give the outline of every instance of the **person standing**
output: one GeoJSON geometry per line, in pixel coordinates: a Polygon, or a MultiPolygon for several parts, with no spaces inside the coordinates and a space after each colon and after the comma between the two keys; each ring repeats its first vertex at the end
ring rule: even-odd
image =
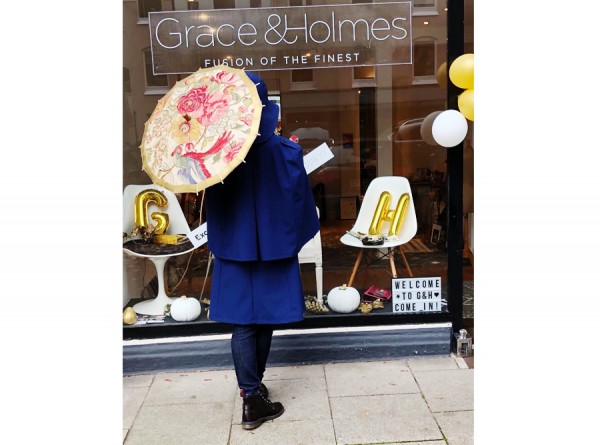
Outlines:
{"type": "Polygon", "coordinates": [[[279,114],[278,106],[269,99],[265,82],[256,74],[246,73],[256,85],[263,107],[258,135],[243,162],[227,176],[223,183],[207,188],[205,198],[209,249],[215,257],[210,298],[210,320],[232,324],[231,350],[240,394],[243,398],[242,428],[254,429],[265,421],[277,418],[285,411],[280,402],[271,402],[267,388],[262,382],[271,345],[273,330],[276,325],[303,320],[304,300],[298,258],[299,251],[319,230],[319,222],[307,175],[304,167],[301,146],[275,133],[279,114]]]}

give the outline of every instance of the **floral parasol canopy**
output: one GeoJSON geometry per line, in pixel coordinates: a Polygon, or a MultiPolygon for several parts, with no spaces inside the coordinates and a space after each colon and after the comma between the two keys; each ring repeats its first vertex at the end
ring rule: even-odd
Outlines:
{"type": "Polygon", "coordinates": [[[243,70],[221,65],[216,67],[201,69],[176,83],[173,87],[158,103],[154,111],[146,123],[141,145],[143,169],[155,183],[176,193],[197,192],[220,182],[242,162],[258,133],[262,110],[262,104],[255,85],[243,70]]]}

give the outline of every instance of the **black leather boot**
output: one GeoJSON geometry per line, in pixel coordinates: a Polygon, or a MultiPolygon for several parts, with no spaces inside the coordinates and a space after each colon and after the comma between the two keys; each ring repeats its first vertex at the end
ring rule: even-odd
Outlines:
{"type": "Polygon", "coordinates": [[[262,383],[260,383],[259,390],[259,394],[263,395],[264,397],[264,398],[268,399],[269,397],[269,392],[267,387],[262,383]]]}
{"type": "MultiPolygon", "coordinates": [[[[260,383],[259,390],[259,394],[263,395],[264,397],[268,399],[269,395],[269,392],[267,387],[262,383],[260,383]]],[[[244,397],[245,393],[243,389],[240,389],[240,397],[244,397]]]]}
{"type": "Polygon", "coordinates": [[[284,408],[282,404],[278,402],[272,402],[259,393],[259,394],[244,397],[243,404],[242,427],[247,430],[256,428],[261,425],[264,421],[275,419],[283,414],[284,408]]]}

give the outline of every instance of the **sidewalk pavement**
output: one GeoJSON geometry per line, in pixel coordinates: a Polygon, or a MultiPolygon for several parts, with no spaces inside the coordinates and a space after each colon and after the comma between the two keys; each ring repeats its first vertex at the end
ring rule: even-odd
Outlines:
{"type": "Polygon", "coordinates": [[[123,439],[125,445],[238,445],[242,444],[281,445],[399,444],[406,445],[473,445],[473,371],[463,359],[452,355],[369,362],[337,363],[267,368],[264,381],[270,391],[270,400],[283,402],[286,411],[280,418],[264,423],[256,429],[247,431],[241,428],[241,401],[233,370],[156,373],[123,377],[124,403],[123,439]]]}

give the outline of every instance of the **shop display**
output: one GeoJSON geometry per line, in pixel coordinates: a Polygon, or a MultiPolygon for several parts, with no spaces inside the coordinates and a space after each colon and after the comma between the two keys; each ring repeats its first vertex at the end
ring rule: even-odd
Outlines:
{"type": "Polygon", "coordinates": [[[376,299],[371,303],[373,309],[381,309],[385,307],[384,302],[380,299],[376,299]]]}
{"type": "Polygon", "coordinates": [[[432,130],[432,126],[437,116],[443,112],[441,111],[436,111],[431,113],[426,116],[421,124],[420,129],[420,134],[423,140],[428,144],[432,146],[440,146],[433,137],[432,130]]]}
{"type": "Polygon", "coordinates": [[[396,206],[394,210],[389,210],[389,206],[391,199],[391,193],[388,191],[383,191],[380,195],[369,229],[369,235],[379,236],[382,235],[382,226],[385,221],[389,221],[390,225],[388,235],[398,235],[401,227],[404,220],[410,199],[410,195],[407,193],[403,193],[399,198],[396,206]]]}
{"type": "Polygon", "coordinates": [[[146,124],[142,140],[141,151],[144,171],[150,176],[153,182],[177,193],[197,192],[221,181],[242,162],[257,135],[262,111],[262,104],[255,87],[244,71],[222,65],[216,67],[201,69],[181,80],[160,100],[146,124]]]}
{"type": "Polygon", "coordinates": [[[159,235],[164,234],[169,224],[169,219],[168,214],[160,212],[153,212],[150,216],[156,223],[155,227],[152,225],[148,214],[148,204],[152,202],[159,207],[162,208],[166,207],[168,203],[167,199],[161,191],[153,189],[146,189],[136,195],[134,206],[134,222],[136,228],[148,228],[153,227],[153,234],[159,235]]]}
{"type": "Polygon", "coordinates": [[[138,317],[135,311],[130,307],[128,307],[124,310],[123,315],[123,323],[127,325],[131,325],[135,324],[138,318],[138,317]]]}
{"type": "Polygon", "coordinates": [[[449,75],[450,79],[454,85],[461,89],[465,89],[458,97],[458,107],[461,114],[470,121],[474,121],[474,54],[463,54],[463,55],[454,60],[450,68],[449,75]]]}
{"type": "Polygon", "coordinates": [[[357,289],[348,286],[345,284],[342,286],[338,286],[330,291],[327,296],[327,304],[331,310],[340,313],[349,313],[354,311],[359,307],[360,301],[360,294],[357,289]]]}
{"type": "Polygon", "coordinates": [[[184,295],[174,300],[170,307],[170,313],[172,318],[177,321],[192,321],[196,319],[200,316],[201,310],[201,304],[197,299],[193,298],[188,298],[184,295]]]}
{"type": "Polygon", "coordinates": [[[392,295],[390,290],[378,287],[375,285],[371,285],[368,289],[364,291],[364,299],[370,299],[377,300],[377,299],[386,301],[390,300],[392,295]]]}
{"type": "Polygon", "coordinates": [[[460,94],[458,98],[458,107],[461,113],[470,121],[474,121],[474,89],[469,89],[460,94]]]}
{"type": "Polygon", "coordinates": [[[432,127],[432,134],[435,141],[440,145],[447,148],[454,147],[461,143],[467,135],[468,129],[468,125],[466,119],[459,111],[453,109],[444,111],[437,116],[434,121],[432,127]]]}
{"type": "Polygon", "coordinates": [[[309,295],[305,296],[305,307],[307,311],[315,313],[326,313],[330,312],[329,308],[324,304],[318,300],[318,297],[309,295]]]}
{"type": "Polygon", "coordinates": [[[452,61],[449,71],[449,77],[453,84],[462,89],[474,89],[474,54],[464,54],[452,61]]]}
{"type": "Polygon", "coordinates": [[[410,184],[407,178],[399,176],[381,176],[372,180],[368,186],[354,226],[344,235],[340,239],[341,243],[353,247],[360,249],[347,284],[351,287],[364,255],[368,268],[375,260],[379,260],[386,256],[388,257],[392,276],[397,276],[394,258],[396,254],[400,257],[408,275],[412,277],[412,271],[400,246],[408,243],[417,234],[417,219],[410,184]],[[384,237],[382,244],[371,245],[363,243],[363,235],[372,230],[373,226],[383,232],[388,231],[388,235],[384,237]],[[393,229],[399,231],[395,234],[390,234],[386,224],[390,222],[396,225],[393,229]],[[387,205],[394,200],[397,204],[396,209],[390,211],[387,205]],[[386,193],[390,195],[386,200],[386,193]]]}
{"type": "Polygon", "coordinates": [[[360,312],[364,314],[369,313],[373,310],[373,306],[372,303],[364,302],[365,301],[361,302],[358,308],[360,312]]]}

